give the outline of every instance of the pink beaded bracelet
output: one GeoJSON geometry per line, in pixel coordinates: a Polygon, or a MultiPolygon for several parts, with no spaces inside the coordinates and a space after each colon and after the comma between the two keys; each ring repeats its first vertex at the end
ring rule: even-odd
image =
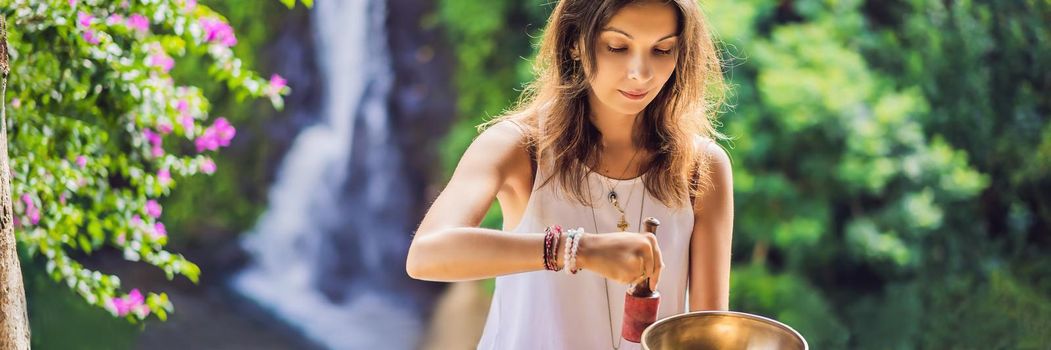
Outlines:
{"type": "Polygon", "coordinates": [[[558,224],[545,229],[545,234],[543,258],[544,265],[546,270],[556,271],[556,272],[561,270],[557,267],[556,259],[555,259],[558,249],[558,245],[561,240],[562,232],[562,228],[558,224]]]}

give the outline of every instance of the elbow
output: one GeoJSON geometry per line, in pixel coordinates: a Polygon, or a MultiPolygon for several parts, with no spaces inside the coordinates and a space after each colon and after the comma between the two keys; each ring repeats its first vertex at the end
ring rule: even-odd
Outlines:
{"type": "Polygon", "coordinates": [[[422,277],[424,273],[423,273],[421,264],[418,262],[418,258],[414,251],[413,247],[415,244],[409,246],[410,247],[408,252],[405,267],[406,265],[406,272],[409,277],[413,279],[420,280],[424,280],[422,277]]]}
{"type": "Polygon", "coordinates": [[[405,266],[407,275],[413,279],[425,281],[432,281],[433,277],[428,265],[426,255],[428,251],[426,237],[415,237],[411,243],[407,254],[405,266]]]}
{"type": "Polygon", "coordinates": [[[409,277],[416,280],[426,281],[430,281],[427,277],[426,271],[422,271],[422,267],[417,264],[407,263],[406,266],[406,272],[409,277]]]}
{"type": "Polygon", "coordinates": [[[419,231],[410,244],[407,255],[405,267],[406,273],[410,278],[423,281],[440,282],[451,282],[446,280],[444,274],[447,272],[441,267],[446,259],[442,251],[442,234],[439,232],[432,232],[428,234],[420,234],[419,231]]]}

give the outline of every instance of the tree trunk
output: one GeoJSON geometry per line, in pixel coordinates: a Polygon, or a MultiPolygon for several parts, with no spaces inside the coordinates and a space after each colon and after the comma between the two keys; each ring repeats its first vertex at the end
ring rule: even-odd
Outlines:
{"type": "Polygon", "coordinates": [[[30,348],[30,336],[24,288],[13,224],[13,213],[11,187],[11,175],[7,149],[6,92],[7,77],[10,69],[8,53],[6,25],[4,18],[0,17],[0,89],[0,284],[0,343],[0,349],[6,350],[10,349],[19,350],[30,348]]]}

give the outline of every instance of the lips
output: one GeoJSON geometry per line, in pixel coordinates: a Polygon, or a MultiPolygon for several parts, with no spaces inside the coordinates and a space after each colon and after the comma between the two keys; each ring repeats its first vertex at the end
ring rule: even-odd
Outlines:
{"type": "Polygon", "coordinates": [[[634,100],[640,100],[644,98],[647,94],[648,92],[644,90],[632,90],[630,91],[618,90],[622,95],[629,99],[634,100]]]}

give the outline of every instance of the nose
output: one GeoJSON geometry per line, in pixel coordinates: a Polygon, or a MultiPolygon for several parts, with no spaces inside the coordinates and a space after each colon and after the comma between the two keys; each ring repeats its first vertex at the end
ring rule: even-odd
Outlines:
{"type": "Polygon", "coordinates": [[[641,82],[647,82],[651,79],[653,74],[652,63],[646,54],[642,53],[637,53],[632,56],[629,62],[628,69],[628,78],[631,80],[635,80],[641,82]]]}

